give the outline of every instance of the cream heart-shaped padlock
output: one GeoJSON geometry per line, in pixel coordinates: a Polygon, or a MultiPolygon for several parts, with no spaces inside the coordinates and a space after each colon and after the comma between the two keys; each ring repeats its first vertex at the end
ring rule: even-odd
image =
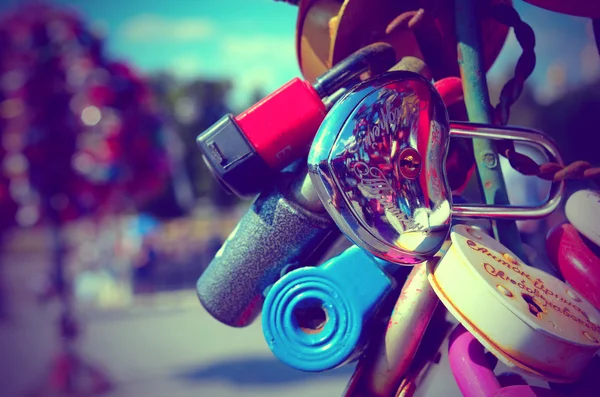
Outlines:
{"type": "Polygon", "coordinates": [[[507,365],[551,382],[571,382],[578,379],[600,347],[600,312],[562,281],[536,268],[527,266],[505,247],[491,237],[465,225],[457,225],[450,230],[452,245],[442,260],[428,263],[428,276],[433,289],[446,307],[490,352],[507,365]]]}

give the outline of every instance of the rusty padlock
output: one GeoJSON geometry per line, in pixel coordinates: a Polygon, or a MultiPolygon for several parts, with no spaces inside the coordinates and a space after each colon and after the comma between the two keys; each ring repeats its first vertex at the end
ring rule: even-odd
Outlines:
{"type": "MultiPolygon", "coordinates": [[[[449,76],[459,76],[458,69],[453,2],[437,0],[402,1],[386,0],[300,0],[296,31],[296,41],[298,62],[303,75],[307,80],[311,81],[358,49],[374,42],[383,41],[393,45],[399,59],[406,56],[414,56],[423,60],[433,71],[434,78],[438,79],[449,76]]],[[[508,27],[485,15],[481,21],[485,65],[488,70],[499,54],[508,34],[508,27]]],[[[482,15],[493,5],[500,4],[512,5],[512,0],[487,0],[480,3],[482,15]]]]}
{"type": "Polygon", "coordinates": [[[451,232],[452,245],[442,260],[428,267],[429,279],[434,290],[444,305],[467,330],[498,359],[511,368],[551,382],[564,383],[574,382],[579,378],[600,348],[600,312],[565,283],[533,267],[526,265],[504,246],[491,237],[464,225],[456,225],[451,232]]]}
{"type": "Polygon", "coordinates": [[[438,298],[432,290],[428,282],[425,264],[419,264],[413,268],[404,285],[389,320],[387,328],[377,349],[372,349],[359,363],[361,373],[355,377],[344,393],[344,397],[357,397],[361,396],[384,397],[392,396],[409,370],[413,359],[421,342],[422,337],[439,302],[438,298]]]}
{"type": "Polygon", "coordinates": [[[510,385],[503,387],[499,380],[494,373],[491,362],[485,354],[484,346],[460,324],[452,333],[449,339],[448,356],[450,366],[456,382],[461,392],[464,397],[561,397],[561,394],[549,389],[523,384],[510,385]]]}
{"type": "Polygon", "coordinates": [[[558,149],[545,135],[536,131],[514,128],[502,128],[469,123],[450,123],[445,105],[435,87],[426,79],[414,72],[392,71],[368,80],[352,88],[334,105],[315,136],[308,159],[309,172],[313,185],[325,207],[342,232],[356,244],[389,262],[412,265],[431,259],[441,247],[448,234],[452,218],[513,219],[517,220],[543,218],[557,209],[564,191],[564,182],[553,183],[549,201],[537,207],[492,206],[471,204],[453,205],[444,163],[451,137],[496,139],[508,139],[541,147],[551,160],[562,163],[558,149]]]}
{"type": "MultiPolygon", "coordinates": [[[[420,372],[420,368],[415,368],[415,357],[428,326],[433,317],[439,302],[437,296],[430,286],[427,275],[426,263],[422,263],[413,267],[405,281],[381,339],[377,346],[373,345],[361,359],[343,395],[345,397],[387,397],[398,394],[404,397],[409,397],[416,389],[415,379],[420,372]]],[[[437,261],[444,255],[451,245],[449,238],[440,250],[432,260],[437,261]]],[[[425,343],[432,344],[431,339],[425,343]]]]}

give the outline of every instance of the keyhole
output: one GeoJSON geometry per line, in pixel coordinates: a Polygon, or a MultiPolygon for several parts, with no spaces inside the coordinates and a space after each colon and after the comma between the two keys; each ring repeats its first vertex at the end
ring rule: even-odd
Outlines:
{"type": "Polygon", "coordinates": [[[411,148],[406,148],[401,152],[399,157],[400,171],[403,176],[408,179],[412,179],[416,178],[419,174],[421,167],[421,159],[419,153],[415,149],[411,148]]]}
{"type": "Polygon", "coordinates": [[[323,303],[316,299],[307,299],[307,300],[299,303],[293,310],[292,314],[300,329],[307,334],[315,334],[321,332],[327,321],[327,312],[323,307],[323,303]]]}
{"type": "Polygon", "coordinates": [[[534,298],[530,295],[526,294],[522,294],[523,299],[528,303],[530,313],[537,317],[537,318],[541,318],[544,311],[542,307],[536,303],[534,298]]]}
{"type": "Polygon", "coordinates": [[[416,159],[412,156],[408,156],[401,161],[401,166],[409,170],[414,172],[416,170],[418,163],[416,159]]]}

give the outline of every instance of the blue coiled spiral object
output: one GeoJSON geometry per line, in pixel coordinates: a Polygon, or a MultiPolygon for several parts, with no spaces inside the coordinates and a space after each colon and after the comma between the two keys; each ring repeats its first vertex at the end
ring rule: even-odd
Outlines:
{"type": "Polygon", "coordinates": [[[278,359],[290,366],[303,371],[316,372],[332,369],[351,362],[363,352],[368,340],[369,329],[378,310],[388,294],[396,288],[396,282],[385,272],[371,255],[356,246],[352,246],[339,255],[316,267],[306,267],[295,270],[287,274],[274,284],[268,291],[262,313],[262,323],[264,336],[271,350],[278,359]]]}

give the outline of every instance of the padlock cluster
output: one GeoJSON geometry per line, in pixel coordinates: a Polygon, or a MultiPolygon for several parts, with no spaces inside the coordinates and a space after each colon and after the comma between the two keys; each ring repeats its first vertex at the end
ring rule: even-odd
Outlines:
{"type": "MultiPolygon", "coordinates": [[[[449,337],[449,361],[460,389],[466,395],[494,395],[501,387],[490,366],[482,366],[485,349],[516,371],[551,382],[573,383],[581,377],[600,347],[599,221],[600,193],[576,192],[567,203],[568,221],[547,236],[550,256],[562,274],[561,279],[531,266],[481,228],[472,225],[474,219],[507,220],[541,219],[556,211],[565,193],[565,182],[554,182],[549,199],[539,207],[496,207],[467,203],[451,185],[449,176],[459,165],[449,162],[450,138],[510,139],[535,145],[556,163],[562,163],[559,150],[550,139],[538,131],[450,121],[447,108],[462,101],[462,79],[451,77],[432,82],[397,59],[391,46],[380,43],[365,47],[339,63],[312,84],[296,78],[239,116],[228,115],[197,138],[206,163],[225,187],[242,198],[259,194],[198,281],[197,291],[200,302],[216,320],[233,327],[246,327],[261,315],[264,338],[276,358],[296,369],[317,373],[360,361],[345,395],[412,395],[424,366],[413,361],[439,301],[460,325],[449,337]],[[471,394],[476,386],[489,394],[471,394]],[[475,387],[470,376],[481,380],[475,387]]],[[[532,391],[524,383],[512,392],[532,391]]]]}

